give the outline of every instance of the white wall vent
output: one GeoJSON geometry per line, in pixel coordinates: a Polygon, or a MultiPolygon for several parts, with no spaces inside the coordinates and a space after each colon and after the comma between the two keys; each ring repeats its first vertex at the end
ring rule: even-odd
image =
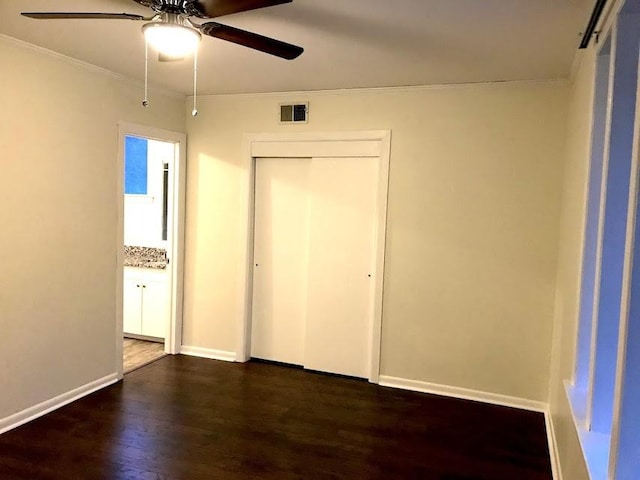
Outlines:
{"type": "Polygon", "coordinates": [[[298,103],[294,104],[280,104],[280,123],[307,123],[308,119],[309,103],[298,103]]]}

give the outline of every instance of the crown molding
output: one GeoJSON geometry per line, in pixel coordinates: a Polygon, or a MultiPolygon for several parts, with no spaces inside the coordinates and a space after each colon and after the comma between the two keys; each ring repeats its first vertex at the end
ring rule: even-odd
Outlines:
{"type": "MultiPolygon", "coordinates": [[[[405,93],[436,90],[479,88],[491,88],[511,86],[560,85],[570,84],[570,79],[559,79],[513,80],[456,83],[446,84],[411,85],[397,86],[344,88],[330,89],[265,92],[239,93],[198,94],[198,98],[239,98],[287,96],[319,96],[326,95],[386,93],[405,93]]],[[[13,46],[38,53],[74,66],[110,77],[122,82],[142,88],[143,83],[132,78],[75,58],[9,36],[4,34],[0,34],[0,41],[13,46]]],[[[192,95],[187,95],[164,88],[150,84],[150,89],[157,93],[181,99],[192,98],[192,95]]]]}
{"type": "MultiPolygon", "coordinates": [[[[0,42],[10,46],[33,52],[82,69],[88,71],[112,78],[123,83],[144,89],[144,83],[132,78],[95,65],[48,49],[4,34],[0,34],[0,42]]],[[[149,83],[149,89],[154,92],[160,94],[175,98],[185,99],[187,95],[161,87],[149,83]]]]}
{"type": "Polygon", "coordinates": [[[491,88],[511,86],[560,85],[569,85],[569,79],[542,79],[540,80],[525,80],[503,81],[475,82],[444,84],[420,85],[395,86],[387,87],[368,87],[333,89],[309,90],[289,91],[267,92],[243,93],[226,93],[202,95],[198,93],[198,98],[240,98],[263,97],[294,96],[316,96],[349,94],[396,93],[415,92],[435,90],[461,89],[472,88],[491,88]]]}

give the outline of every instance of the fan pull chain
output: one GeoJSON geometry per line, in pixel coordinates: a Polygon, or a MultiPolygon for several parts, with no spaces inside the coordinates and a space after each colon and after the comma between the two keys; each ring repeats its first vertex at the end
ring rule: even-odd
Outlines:
{"type": "Polygon", "coordinates": [[[145,72],[144,95],[144,99],[142,103],[143,107],[148,107],[149,104],[148,99],[148,52],[149,48],[148,43],[145,39],[145,72]]]}
{"type": "Polygon", "coordinates": [[[194,53],[194,82],[193,80],[194,90],[193,106],[192,115],[193,117],[197,116],[198,113],[197,108],[197,77],[198,55],[198,49],[196,49],[194,53]]]}

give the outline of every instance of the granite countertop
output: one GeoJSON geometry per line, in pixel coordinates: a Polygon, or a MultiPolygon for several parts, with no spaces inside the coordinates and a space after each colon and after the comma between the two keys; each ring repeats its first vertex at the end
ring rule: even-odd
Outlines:
{"type": "Polygon", "coordinates": [[[165,269],[168,263],[165,249],[159,248],[135,246],[124,246],[124,266],[129,267],[136,267],[156,269],[165,269]]]}

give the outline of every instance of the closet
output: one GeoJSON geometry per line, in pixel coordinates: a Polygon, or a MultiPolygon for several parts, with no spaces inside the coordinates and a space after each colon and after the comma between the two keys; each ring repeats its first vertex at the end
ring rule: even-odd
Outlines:
{"type": "Polygon", "coordinates": [[[251,336],[251,357],[301,365],[309,369],[366,378],[369,374],[372,323],[374,314],[376,240],[377,236],[377,197],[380,159],[376,157],[317,158],[255,158],[254,247],[251,336]]]}

